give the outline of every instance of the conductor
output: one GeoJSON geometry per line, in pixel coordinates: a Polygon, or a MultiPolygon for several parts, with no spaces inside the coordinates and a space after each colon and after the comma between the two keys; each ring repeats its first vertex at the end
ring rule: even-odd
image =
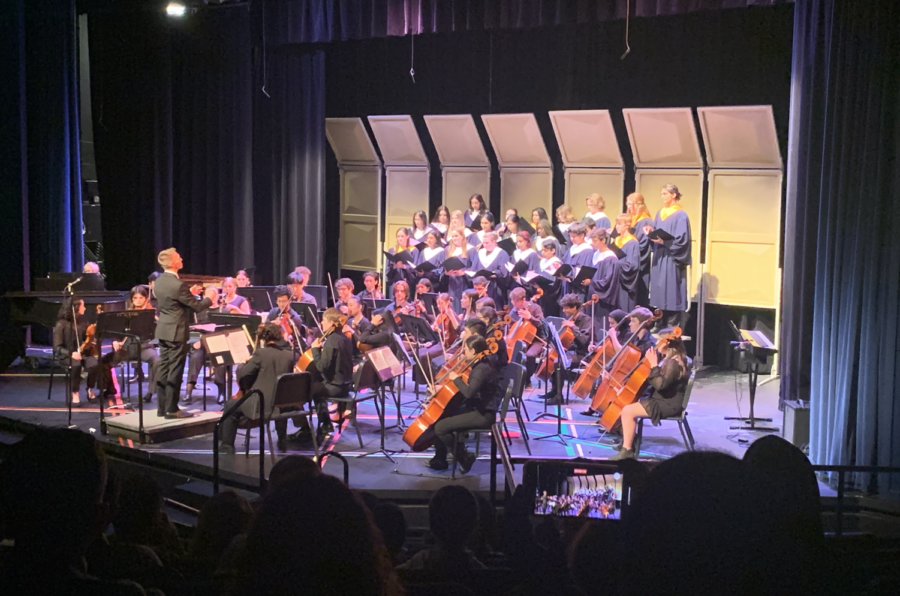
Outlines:
{"type": "Polygon", "coordinates": [[[169,248],[159,252],[158,261],[165,271],[156,281],[154,288],[158,303],[158,320],[155,335],[159,342],[160,359],[157,377],[158,410],[157,415],[169,419],[186,418],[192,415],[178,409],[178,405],[184,366],[189,347],[189,343],[191,315],[209,308],[217,299],[217,291],[214,287],[207,288],[201,300],[200,295],[203,290],[201,285],[188,286],[179,279],[178,272],[183,266],[182,258],[174,248],[169,248]]]}

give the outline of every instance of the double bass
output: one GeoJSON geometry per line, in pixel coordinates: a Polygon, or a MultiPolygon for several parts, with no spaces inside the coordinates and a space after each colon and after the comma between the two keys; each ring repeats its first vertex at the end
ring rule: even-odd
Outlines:
{"type": "MultiPolygon", "coordinates": [[[[453,411],[462,398],[462,394],[453,380],[435,386],[435,390],[422,412],[407,428],[402,437],[403,441],[415,452],[422,452],[433,444],[436,438],[434,427],[449,411],[453,411]]],[[[479,359],[486,355],[496,353],[498,346],[496,342],[488,340],[488,351],[477,354],[471,360],[463,358],[457,361],[448,372],[457,372],[464,381],[468,383],[468,371],[479,359]]],[[[464,351],[461,346],[460,352],[464,351]]]]}

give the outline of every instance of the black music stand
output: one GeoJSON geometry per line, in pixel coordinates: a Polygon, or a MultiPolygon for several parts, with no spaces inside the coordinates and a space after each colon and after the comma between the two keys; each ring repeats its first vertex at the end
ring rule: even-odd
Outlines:
{"type": "Polygon", "coordinates": [[[249,287],[237,288],[237,294],[247,299],[250,303],[251,311],[258,312],[268,311],[274,308],[274,302],[272,298],[272,293],[269,287],[261,286],[263,287],[249,287]]]}
{"type": "MultiPolygon", "coordinates": [[[[369,350],[366,354],[367,359],[363,366],[368,366],[374,373],[376,377],[374,387],[376,392],[375,403],[381,428],[380,449],[359,455],[360,459],[369,455],[382,454],[393,463],[397,462],[390,456],[398,451],[387,450],[385,445],[386,425],[386,398],[385,391],[388,384],[392,383],[394,379],[402,375],[405,369],[403,365],[387,345],[369,350]]],[[[360,387],[364,385],[361,378],[360,387]]],[[[399,427],[399,424],[389,428],[399,427]]],[[[399,413],[399,402],[397,402],[398,411],[399,413]]],[[[360,374],[367,374],[365,370],[360,374]]]]}
{"type": "MultiPolygon", "coordinates": [[[[729,322],[737,341],[732,342],[735,350],[741,352],[741,358],[747,366],[750,410],[749,417],[725,417],[724,420],[735,421],[742,423],[729,428],[733,430],[746,430],[766,432],[778,432],[778,428],[767,426],[757,426],[755,422],[773,422],[772,418],[757,418],[754,413],[756,392],[758,381],[758,369],[762,362],[746,337],[751,331],[737,328],[733,321],[729,322]]],[[[762,348],[758,349],[766,354],[775,353],[773,349],[762,348]]]]}
{"type": "Polygon", "coordinates": [[[308,329],[319,329],[318,316],[317,310],[315,305],[311,303],[291,302],[291,309],[299,315],[308,329]]]}
{"type": "MultiPolygon", "coordinates": [[[[156,311],[151,309],[136,311],[137,310],[99,313],[97,321],[97,342],[100,346],[104,335],[120,337],[131,341],[137,351],[136,360],[140,363],[141,343],[154,338],[156,324],[156,311]]],[[[138,384],[139,444],[145,444],[144,433],[142,387],[142,378],[138,375],[138,384]]],[[[106,434],[106,426],[104,418],[104,397],[100,397],[99,401],[100,407],[100,426],[102,434],[106,434]]],[[[130,384],[127,388],[129,405],[131,401],[130,384]]],[[[129,352],[126,359],[130,370],[131,360],[129,352]]]]}
{"type": "Polygon", "coordinates": [[[542,418],[555,418],[557,421],[557,429],[556,433],[538,437],[534,440],[540,440],[554,438],[561,442],[563,445],[567,445],[566,438],[576,438],[571,435],[567,435],[562,432],[562,385],[563,381],[562,370],[568,369],[571,364],[568,354],[562,345],[557,331],[555,326],[546,322],[543,323],[548,329],[550,333],[550,338],[545,345],[544,357],[547,358],[552,347],[556,348],[558,355],[558,361],[554,372],[556,389],[556,413],[547,412],[547,405],[545,400],[544,407],[544,411],[536,416],[534,420],[536,421],[542,418]]]}
{"type": "MultiPolygon", "coordinates": [[[[403,314],[399,314],[403,326],[403,330],[407,336],[412,338],[413,348],[418,356],[418,347],[427,343],[436,344],[440,343],[440,336],[434,331],[426,320],[416,316],[403,314]]],[[[415,394],[418,401],[418,384],[414,383],[415,394]]],[[[430,370],[426,372],[421,371],[426,377],[425,382],[428,383],[427,374],[431,372],[430,370]]],[[[415,373],[413,373],[413,380],[415,381],[415,373]]]]}
{"type": "MultiPolygon", "coordinates": [[[[243,314],[226,313],[212,312],[208,311],[208,321],[217,325],[217,331],[226,330],[246,329],[251,339],[251,343],[255,341],[258,330],[262,322],[262,317],[254,314],[249,315],[243,314]]],[[[231,366],[225,366],[226,401],[230,398],[233,379],[233,371],[231,366]]],[[[202,408],[205,412],[207,408],[206,398],[207,396],[206,389],[206,384],[204,381],[203,404],[202,408]]],[[[212,361],[211,355],[207,352],[207,357],[212,361]]]]}

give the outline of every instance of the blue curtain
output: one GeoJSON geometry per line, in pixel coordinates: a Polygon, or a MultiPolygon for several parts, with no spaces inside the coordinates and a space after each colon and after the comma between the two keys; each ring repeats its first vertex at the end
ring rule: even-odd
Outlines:
{"type": "Polygon", "coordinates": [[[900,303],[900,163],[900,108],[900,5],[892,0],[803,0],[796,3],[785,241],[783,365],[784,373],[783,398],[803,397],[807,378],[811,408],[810,459],[820,464],[900,465],[900,303]]]}

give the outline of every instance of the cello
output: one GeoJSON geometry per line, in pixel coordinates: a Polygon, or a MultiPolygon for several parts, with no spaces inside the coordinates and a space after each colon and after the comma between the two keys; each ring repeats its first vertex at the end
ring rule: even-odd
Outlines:
{"type": "MultiPolygon", "coordinates": [[[[599,423],[608,430],[612,430],[619,421],[623,409],[637,400],[638,393],[648,377],[652,368],[647,359],[643,358],[630,374],[624,385],[618,390],[615,399],[609,405],[601,417],[599,423]]],[[[668,338],[680,338],[682,333],[681,327],[674,327],[668,338]]]]}
{"type": "MultiPolygon", "coordinates": [[[[433,445],[436,437],[434,427],[449,411],[453,411],[462,398],[462,394],[454,381],[435,385],[435,390],[422,412],[407,428],[402,437],[403,441],[415,452],[421,452],[433,445]]],[[[487,351],[478,354],[470,360],[464,359],[459,360],[449,371],[457,372],[464,381],[468,383],[468,370],[481,358],[486,355],[496,353],[498,347],[496,342],[489,341],[487,351]]]]}
{"type": "MultiPolygon", "coordinates": [[[[579,398],[583,399],[589,396],[594,388],[596,382],[608,364],[612,362],[616,354],[616,350],[608,332],[600,346],[595,349],[583,371],[572,386],[572,390],[579,398]]],[[[614,329],[617,329],[628,318],[623,318],[614,329]]]]}
{"type": "MultiPolygon", "coordinates": [[[[508,359],[512,359],[515,343],[518,341],[522,341],[526,349],[537,339],[537,327],[533,321],[527,320],[520,318],[512,327],[505,339],[507,347],[508,359]]],[[[535,294],[529,301],[535,303],[543,294],[543,290],[538,286],[535,294]]]]}
{"type": "MultiPolygon", "coordinates": [[[[621,347],[615,355],[608,368],[607,375],[604,375],[592,399],[591,410],[605,412],[608,408],[617,398],[620,392],[642,361],[642,352],[631,343],[641,330],[662,317],[662,311],[656,310],[652,317],[642,323],[621,347]]],[[[639,385],[635,390],[639,389],[639,385]]]]}
{"type": "MultiPolygon", "coordinates": [[[[555,364],[559,357],[556,348],[551,348],[550,352],[538,368],[535,375],[542,381],[548,381],[555,371],[555,364]]],[[[559,334],[560,343],[564,349],[568,350],[576,338],[571,327],[565,326],[559,334]]],[[[582,304],[579,308],[580,310],[587,306],[595,303],[599,300],[599,296],[594,294],[590,300],[582,304]]],[[[577,312],[565,320],[572,321],[577,314],[578,310],[577,312]]]]}

